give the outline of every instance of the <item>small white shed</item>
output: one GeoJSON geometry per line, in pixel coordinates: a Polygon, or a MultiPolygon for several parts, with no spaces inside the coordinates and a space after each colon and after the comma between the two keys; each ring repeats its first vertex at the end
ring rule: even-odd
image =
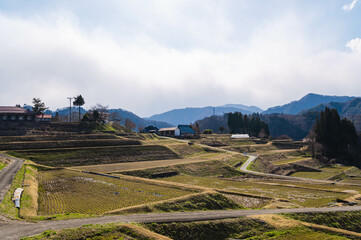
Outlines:
{"type": "Polygon", "coordinates": [[[240,139],[245,139],[250,138],[249,134],[233,134],[232,136],[231,134],[231,138],[240,139]]]}

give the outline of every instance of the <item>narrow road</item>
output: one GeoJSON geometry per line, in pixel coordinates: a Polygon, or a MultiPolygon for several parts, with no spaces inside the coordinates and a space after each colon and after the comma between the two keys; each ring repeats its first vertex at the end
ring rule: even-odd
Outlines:
{"type": "MultiPolygon", "coordinates": [[[[244,172],[256,175],[279,178],[291,180],[305,181],[309,182],[328,183],[336,184],[340,184],[341,183],[333,181],[327,180],[322,180],[306,178],[296,177],[287,176],[275,174],[266,173],[253,171],[248,169],[249,166],[256,160],[258,156],[256,155],[245,155],[249,157],[247,160],[239,169],[244,172]]],[[[347,185],[353,185],[355,184],[351,184],[343,183],[341,184],[347,185]]]]}
{"type": "Polygon", "coordinates": [[[235,218],[245,216],[265,214],[294,213],[334,212],[345,211],[361,211],[361,206],[354,206],[352,207],[340,207],[318,208],[305,208],[283,209],[270,209],[248,210],[236,210],[214,211],[179,212],[167,213],[156,213],[142,214],[105,216],[96,218],[77,219],[54,221],[44,221],[36,223],[18,223],[14,224],[10,223],[0,223],[0,239],[5,240],[19,239],[21,237],[35,235],[47,230],[54,230],[81,226],[87,224],[95,224],[118,223],[116,222],[127,223],[133,222],[142,223],[151,223],[188,222],[192,221],[213,220],[231,218],[235,218]]]}
{"type": "Polygon", "coordinates": [[[11,157],[4,154],[0,153],[0,157],[1,157],[13,160],[7,166],[0,171],[0,204],[1,204],[7,191],[8,191],[15,176],[22,166],[24,160],[16,158],[11,157]]]}

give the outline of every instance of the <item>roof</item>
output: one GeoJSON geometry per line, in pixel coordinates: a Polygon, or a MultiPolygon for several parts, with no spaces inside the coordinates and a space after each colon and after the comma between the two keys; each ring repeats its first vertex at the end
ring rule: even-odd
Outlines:
{"type": "Polygon", "coordinates": [[[23,114],[30,113],[30,111],[26,109],[21,107],[5,106],[0,106],[0,113],[18,114],[23,114]]]}
{"type": "Polygon", "coordinates": [[[178,127],[183,135],[183,133],[186,133],[194,134],[196,132],[188,125],[178,125],[178,127]]]}
{"type": "Polygon", "coordinates": [[[48,114],[45,114],[41,115],[36,115],[35,117],[38,119],[49,119],[50,118],[51,120],[52,116],[53,115],[48,114]]]}
{"type": "Polygon", "coordinates": [[[172,127],[168,128],[163,128],[159,129],[159,132],[164,131],[174,131],[178,128],[176,127],[172,127]]]}
{"type": "Polygon", "coordinates": [[[249,134],[234,134],[230,137],[233,138],[249,138],[249,134]]]}

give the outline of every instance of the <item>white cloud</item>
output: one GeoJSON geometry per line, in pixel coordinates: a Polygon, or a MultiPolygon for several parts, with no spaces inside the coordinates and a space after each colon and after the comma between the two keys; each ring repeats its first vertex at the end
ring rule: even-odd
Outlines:
{"type": "Polygon", "coordinates": [[[350,4],[346,4],[341,8],[345,11],[351,11],[355,6],[358,1],[359,0],[353,0],[350,4]]]}
{"type": "MultiPolygon", "coordinates": [[[[208,24],[204,17],[195,18],[190,21],[174,8],[168,6],[166,20],[158,19],[152,22],[153,16],[146,16],[147,21],[129,36],[119,36],[101,25],[84,30],[75,16],[63,13],[59,16],[28,18],[15,17],[0,13],[0,31],[2,35],[0,39],[0,105],[11,105],[29,103],[33,97],[41,97],[51,109],[67,106],[68,102],[67,97],[82,93],[88,107],[96,103],[125,108],[143,116],[147,116],[171,109],[189,106],[221,105],[228,103],[239,103],[258,106],[265,108],[299,98],[310,91],[326,94],[358,95],[361,84],[359,80],[361,76],[361,60],[358,55],[346,52],[314,49],[315,44],[305,32],[304,19],[299,19],[291,14],[267,20],[261,27],[254,29],[247,39],[238,42],[227,39],[237,27],[242,28],[221,14],[208,24]],[[186,38],[188,42],[198,43],[182,49],[159,40],[165,37],[186,38]],[[178,25],[182,33],[173,37],[177,32],[178,25]],[[157,28],[157,24],[168,25],[163,28],[157,28]]],[[[209,15],[216,10],[208,9],[209,15]]]]}
{"type": "Polygon", "coordinates": [[[361,40],[360,38],[356,38],[354,39],[353,39],[347,42],[346,47],[350,48],[353,52],[361,53],[361,40]]]}

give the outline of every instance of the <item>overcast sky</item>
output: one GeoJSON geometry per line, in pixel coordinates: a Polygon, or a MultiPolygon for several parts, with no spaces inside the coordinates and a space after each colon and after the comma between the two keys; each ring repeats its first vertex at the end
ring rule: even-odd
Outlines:
{"type": "Polygon", "coordinates": [[[130,110],[143,117],[177,108],[216,105],[231,103],[255,105],[264,109],[300,98],[310,92],[332,95],[347,95],[360,96],[361,84],[361,0],[202,0],[76,0],[42,0],[0,0],[0,105],[31,104],[32,97],[40,97],[52,110],[69,105],[67,97],[82,94],[88,108],[97,103],[130,110]]]}

